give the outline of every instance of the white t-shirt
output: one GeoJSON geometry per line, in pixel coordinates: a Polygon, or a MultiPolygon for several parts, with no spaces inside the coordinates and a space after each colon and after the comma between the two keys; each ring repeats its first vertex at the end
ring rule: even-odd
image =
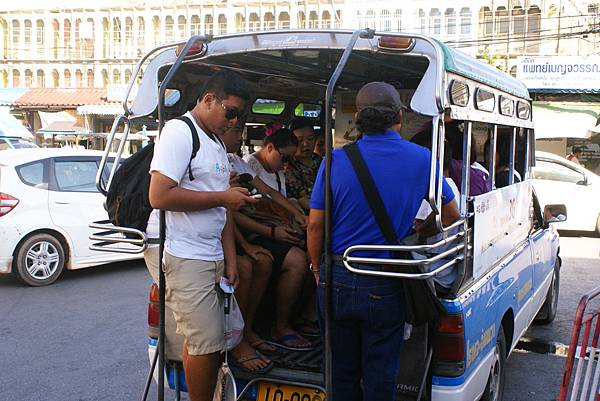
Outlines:
{"type": "Polygon", "coordinates": [[[269,186],[274,189],[280,192],[282,196],[287,197],[287,194],[285,182],[285,173],[281,170],[276,173],[271,173],[267,172],[258,159],[254,155],[256,154],[252,154],[244,157],[244,159],[247,163],[255,172],[258,177],[269,186]],[[279,183],[278,180],[278,176],[279,178],[279,183]]]}
{"type": "Polygon", "coordinates": [[[253,178],[256,176],[256,172],[250,167],[246,161],[236,154],[232,153],[227,153],[227,157],[230,163],[231,172],[232,171],[238,175],[244,174],[245,173],[250,174],[253,178]]]}
{"type": "MultiPolygon", "coordinates": [[[[182,188],[203,192],[224,191],[229,188],[229,176],[230,168],[226,153],[222,145],[212,140],[197,124],[189,111],[186,115],[194,122],[199,137],[200,147],[195,158],[191,162],[193,181],[189,180],[188,167],[192,150],[192,139],[189,128],[185,122],[174,119],[167,122],[162,130],[160,140],[156,145],[150,171],[156,171],[173,180],[182,188]]],[[[221,238],[223,229],[226,222],[226,209],[221,207],[196,211],[178,212],[166,211],[166,236],[165,249],[171,255],[183,258],[216,261],[224,259],[221,238]]],[[[148,237],[158,236],[158,214],[155,210],[150,217],[147,230],[148,237]]]]}

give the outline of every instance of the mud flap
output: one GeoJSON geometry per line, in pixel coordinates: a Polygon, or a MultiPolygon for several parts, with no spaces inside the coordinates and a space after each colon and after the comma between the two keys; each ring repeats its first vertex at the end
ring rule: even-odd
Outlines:
{"type": "Polygon", "coordinates": [[[431,371],[432,345],[429,341],[431,337],[429,332],[428,325],[424,324],[413,328],[408,340],[405,339],[401,352],[401,366],[397,381],[398,391],[396,401],[426,401],[431,400],[431,371]]]}

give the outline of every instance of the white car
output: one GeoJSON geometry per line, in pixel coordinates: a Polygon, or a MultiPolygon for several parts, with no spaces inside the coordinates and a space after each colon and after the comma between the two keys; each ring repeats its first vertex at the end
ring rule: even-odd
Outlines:
{"type": "Polygon", "coordinates": [[[592,172],[575,163],[569,161],[564,158],[551,153],[537,151],[536,156],[536,165],[533,169],[533,185],[542,208],[548,204],[566,204],[568,218],[565,222],[553,223],[558,230],[569,230],[592,231],[600,234],[600,177],[592,172]]]}
{"type": "Polygon", "coordinates": [[[63,269],[76,269],[128,259],[140,258],[142,254],[128,254],[93,251],[89,249],[90,222],[107,219],[107,213],[103,206],[104,196],[96,190],[95,180],[102,152],[98,151],[67,149],[13,149],[0,152],[0,274],[13,273],[21,280],[32,287],[51,284],[59,277],[63,269]]]}

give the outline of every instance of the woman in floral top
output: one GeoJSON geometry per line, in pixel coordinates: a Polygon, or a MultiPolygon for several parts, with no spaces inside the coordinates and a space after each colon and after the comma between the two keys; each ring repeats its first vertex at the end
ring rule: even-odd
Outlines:
{"type": "Polygon", "coordinates": [[[321,157],[313,153],[316,138],[313,128],[313,122],[307,118],[301,117],[292,121],[291,125],[291,129],[298,140],[298,147],[293,159],[287,165],[285,169],[285,175],[288,197],[297,199],[299,203],[305,210],[309,210],[309,203],[312,190],[321,161],[321,157]]]}

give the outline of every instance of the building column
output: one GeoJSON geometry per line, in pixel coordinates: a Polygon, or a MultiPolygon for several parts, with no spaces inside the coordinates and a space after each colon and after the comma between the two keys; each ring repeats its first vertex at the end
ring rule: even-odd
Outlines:
{"type": "MultiPolygon", "coordinates": [[[[94,59],[98,60],[102,59],[104,42],[103,43],[104,36],[103,38],[102,14],[96,13],[93,18],[94,22],[94,59]]],[[[96,76],[95,79],[96,81],[96,76]]]]}

